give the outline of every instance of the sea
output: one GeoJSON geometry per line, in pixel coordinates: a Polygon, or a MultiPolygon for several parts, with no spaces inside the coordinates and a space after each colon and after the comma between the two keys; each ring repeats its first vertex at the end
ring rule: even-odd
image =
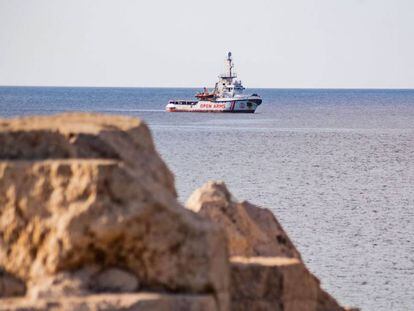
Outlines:
{"type": "Polygon", "coordinates": [[[169,99],[192,99],[197,89],[185,88],[89,88],[45,87],[0,87],[0,115],[5,118],[37,114],[52,114],[71,111],[82,111],[126,115],[142,118],[150,125],[157,149],[175,175],[180,201],[184,203],[190,194],[208,180],[224,180],[235,197],[271,209],[297,246],[310,270],[320,278],[323,287],[342,304],[368,310],[414,310],[414,90],[302,89],[251,89],[246,91],[262,95],[263,103],[254,114],[165,113],[164,108],[169,99]]]}

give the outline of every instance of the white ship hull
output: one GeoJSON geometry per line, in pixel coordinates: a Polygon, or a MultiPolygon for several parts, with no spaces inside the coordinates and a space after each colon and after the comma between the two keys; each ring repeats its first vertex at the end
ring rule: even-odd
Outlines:
{"type": "Polygon", "coordinates": [[[252,97],[243,99],[227,98],[219,99],[212,101],[203,100],[199,101],[170,101],[166,107],[166,111],[171,112],[213,112],[246,113],[254,113],[257,108],[261,103],[262,100],[258,97],[252,97]]]}

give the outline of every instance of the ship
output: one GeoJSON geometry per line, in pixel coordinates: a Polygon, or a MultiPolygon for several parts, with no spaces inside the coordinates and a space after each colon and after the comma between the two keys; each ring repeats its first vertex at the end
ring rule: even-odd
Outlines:
{"type": "Polygon", "coordinates": [[[263,102],[260,96],[256,94],[247,95],[242,92],[245,90],[240,80],[237,80],[237,75],[234,70],[234,66],[232,58],[232,53],[228,52],[226,61],[227,67],[227,71],[223,74],[219,75],[219,80],[215,85],[214,90],[210,91],[206,88],[195,95],[196,99],[194,100],[170,100],[166,106],[166,112],[218,112],[241,113],[254,113],[259,105],[263,102]]]}

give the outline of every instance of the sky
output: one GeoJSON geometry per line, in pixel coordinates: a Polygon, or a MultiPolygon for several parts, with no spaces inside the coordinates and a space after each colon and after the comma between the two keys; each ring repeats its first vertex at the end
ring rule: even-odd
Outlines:
{"type": "Polygon", "coordinates": [[[207,1],[187,0],[162,1],[128,0],[0,0],[0,85],[61,86],[175,87],[192,87],[213,86],[219,73],[224,72],[224,61],[228,50],[233,53],[236,71],[246,87],[291,88],[414,88],[414,0],[211,0],[207,1]]]}

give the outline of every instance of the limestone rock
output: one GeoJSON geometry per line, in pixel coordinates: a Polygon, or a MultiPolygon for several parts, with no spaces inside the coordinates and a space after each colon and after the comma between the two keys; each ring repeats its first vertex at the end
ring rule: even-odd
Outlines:
{"type": "Polygon", "coordinates": [[[26,290],[25,283],[23,282],[19,279],[8,273],[0,268],[0,298],[7,297],[19,296],[23,296],[25,294],[26,290]]]}
{"type": "Polygon", "coordinates": [[[27,299],[3,299],[0,304],[0,311],[42,311],[46,310],[51,311],[70,311],[74,310],[91,311],[99,310],[104,311],[122,310],[137,311],[218,311],[214,296],[210,295],[176,295],[145,293],[132,293],[128,294],[108,294],[94,295],[82,297],[67,297],[31,300],[27,299]]]}
{"type": "Polygon", "coordinates": [[[232,196],[223,182],[208,182],[192,194],[186,203],[186,207],[196,212],[210,220],[222,226],[226,233],[229,243],[229,252],[232,256],[251,257],[268,257],[273,266],[269,268],[265,259],[254,259],[254,264],[249,263],[247,258],[243,259],[244,263],[241,267],[249,272],[235,273],[240,267],[232,261],[232,284],[233,288],[232,299],[233,309],[251,310],[299,310],[335,311],[344,310],[333,298],[320,287],[319,280],[308,271],[301,261],[301,256],[270,210],[258,207],[248,202],[237,202],[232,196]],[[281,293],[273,290],[273,298],[269,299],[263,296],[259,289],[267,291],[272,286],[270,282],[277,282],[276,287],[280,285],[276,275],[281,271],[286,272],[284,287],[291,289],[281,293]],[[243,286],[253,291],[248,299],[244,297],[241,304],[234,291],[234,285],[237,289],[236,292],[240,292],[243,286]],[[308,293],[307,298],[296,297],[292,300],[288,300],[280,294],[293,293],[308,293]],[[283,260],[279,258],[275,262],[273,257],[279,257],[292,258],[294,264],[282,265],[283,260]],[[299,273],[303,278],[298,278],[295,273],[299,273]],[[308,292],[311,287],[312,292],[308,292]],[[278,305],[277,301],[283,305],[278,305]]]}
{"type": "Polygon", "coordinates": [[[82,159],[113,159],[122,161],[144,182],[152,184],[152,187],[161,188],[175,194],[174,177],[156,151],[147,125],[139,119],[130,117],[82,113],[66,113],[50,116],[36,116],[11,119],[0,119],[0,159],[17,160],[67,159],[71,158],[82,159]]]}
{"type": "MultiPolygon", "coordinates": [[[[81,114],[68,114],[55,116],[0,120],[0,266],[27,282],[37,284],[39,279],[81,269],[88,266],[97,266],[100,271],[114,267],[129,271],[138,279],[143,288],[176,292],[214,294],[223,311],[228,303],[229,271],[225,235],[219,227],[182,207],[177,201],[172,175],[155,151],[148,128],[140,121],[132,118],[81,114]]],[[[82,293],[84,285],[73,279],[64,277],[59,281],[51,279],[51,286],[59,285],[61,289],[74,293],[82,293]]],[[[46,293],[46,288],[38,291],[46,293]]]]}
{"type": "Polygon", "coordinates": [[[312,276],[301,261],[295,258],[271,257],[231,257],[231,292],[232,310],[269,310],[292,311],[317,311],[317,298],[319,285],[317,280],[312,276]]]}
{"type": "Polygon", "coordinates": [[[229,252],[231,256],[277,256],[293,258],[300,258],[300,255],[287,235],[270,210],[261,208],[246,202],[237,202],[231,195],[226,186],[223,182],[208,182],[191,195],[186,204],[187,208],[221,225],[226,232],[228,240],[229,252]]]}

